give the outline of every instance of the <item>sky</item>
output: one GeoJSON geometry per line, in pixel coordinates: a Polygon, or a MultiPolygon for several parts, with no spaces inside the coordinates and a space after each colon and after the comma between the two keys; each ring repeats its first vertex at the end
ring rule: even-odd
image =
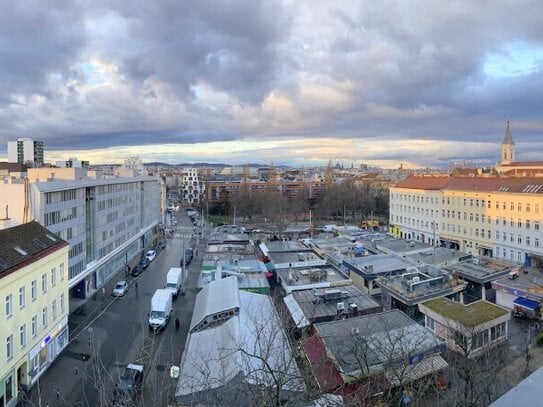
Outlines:
{"type": "Polygon", "coordinates": [[[0,161],[7,158],[7,141],[23,137],[44,141],[46,162],[74,157],[94,163],[122,163],[127,157],[138,156],[145,162],[189,163],[196,162],[253,163],[300,166],[323,165],[330,160],[347,165],[365,163],[391,168],[400,166],[435,167],[466,160],[482,165],[497,163],[506,124],[510,118],[517,160],[540,160],[543,149],[543,3],[539,0],[420,1],[328,0],[38,0],[0,1],[0,161]]]}

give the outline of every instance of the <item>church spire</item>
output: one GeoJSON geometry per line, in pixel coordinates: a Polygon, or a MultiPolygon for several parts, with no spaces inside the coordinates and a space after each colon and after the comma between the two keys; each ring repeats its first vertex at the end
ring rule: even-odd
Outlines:
{"type": "Polygon", "coordinates": [[[515,159],[514,143],[512,138],[512,134],[510,126],[510,120],[508,119],[503,141],[501,144],[501,165],[507,164],[511,164],[515,159]]]}
{"type": "Polygon", "coordinates": [[[502,144],[502,145],[506,144],[511,145],[515,145],[512,138],[512,133],[510,127],[510,121],[508,118],[507,122],[507,126],[505,131],[504,138],[502,144]]]}

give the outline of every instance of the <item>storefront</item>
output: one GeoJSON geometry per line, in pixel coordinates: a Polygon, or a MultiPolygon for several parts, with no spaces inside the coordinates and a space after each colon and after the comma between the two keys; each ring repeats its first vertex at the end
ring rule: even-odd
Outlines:
{"type": "Polygon", "coordinates": [[[55,328],[46,335],[29,353],[29,364],[30,368],[29,375],[31,378],[31,383],[32,385],[66,346],[67,346],[69,337],[68,326],[68,316],[65,316],[55,327],[55,328]]]}

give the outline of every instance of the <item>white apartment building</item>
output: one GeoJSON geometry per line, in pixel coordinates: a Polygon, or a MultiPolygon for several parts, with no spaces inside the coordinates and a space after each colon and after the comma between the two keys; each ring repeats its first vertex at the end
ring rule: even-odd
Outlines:
{"type": "Polygon", "coordinates": [[[543,253],[540,228],[543,222],[543,177],[438,177],[431,182],[427,181],[430,177],[411,176],[390,189],[390,218],[391,232],[398,236],[428,243],[426,221],[435,222],[439,226],[435,228],[436,244],[453,248],[478,256],[488,256],[515,262],[528,266],[534,263],[543,264],[543,253]],[[427,201],[435,204],[430,208],[423,207],[427,201]],[[439,214],[437,219],[431,218],[431,214],[439,214]],[[434,189],[442,182],[439,190],[434,189]]]}
{"type": "Polygon", "coordinates": [[[0,340],[2,344],[0,348],[0,406],[17,406],[19,392],[32,386],[67,345],[69,337],[68,326],[68,287],[67,268],[69,247],[67,243],[36,222],[30,222],[0,231],[0,298],[3,304],[0,316],[0,340]]]}
{"type": "Polygon", "coordinates": [[[43,142],[33,140],[29,138],[20,138],[15,141],[8,141],[7,145],[8,155],[8,163],[18,163],[34,165],[38,167],[42,165],[44,161],[43,146],[43,142]]]}
{"type": "Polygon", "coordinates": [[[205,186],[203,180],[200,180],[199,177],[198,172],[196,168],[184,168],[180,187],[181,202],[191,204],[198,204],[202,201],[204,194],[205,190],[205,186]]]}
{"type": "Polygon", "coordinates": [[[0,207],[8,207],[9,217],[16,222],[24,223],[34,219],[70,243],[68,274],[71,298],[88,298],[110,278],[132,260],[140,257],[145,249],[152,244],[160,218],[161,187],[159,178],[142,176],[117,178],[100,178],[91,172],[81,168],[44,168],[28,170],[27,178],[6,178],[0,185],[0,207]]]}

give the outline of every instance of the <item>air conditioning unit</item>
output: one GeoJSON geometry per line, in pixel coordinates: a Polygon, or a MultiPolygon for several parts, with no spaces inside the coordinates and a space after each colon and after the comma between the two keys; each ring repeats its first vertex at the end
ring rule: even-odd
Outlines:
{"type": "Polygon", "coordinates": [[[420,282],[420,278],[419,276],[415,276],[414,278],[413,276],[412,283],[418,283],[420,282]]]}
{"type": "Polygon", "coordinates": [[[354,335],[356,335],[360,333],[360,331],[358,327],[355,327],[351,328],[351,333],[354,335]]]}
{"type": "Polygon", "coordinates": [[[336,305],[337,312],[339,313],[344,311],[345,309],[345,303],[343,302],[338,302],[336,305]]]}
{"type": "Polygon", "coordinates": [[[356,303],[353,303],[349,304],[349,310],[353,313],[359,312],[358,311],[358,305],[356,303]]]}

